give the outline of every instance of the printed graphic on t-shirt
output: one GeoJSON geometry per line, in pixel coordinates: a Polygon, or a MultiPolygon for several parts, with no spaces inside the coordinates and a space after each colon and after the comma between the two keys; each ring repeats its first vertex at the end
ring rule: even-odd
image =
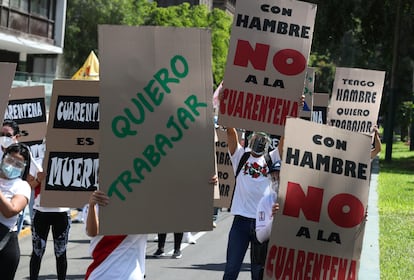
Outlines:
{"type": "Polygon", "coordinates": [[[246,162],[244,166],[243,171],[244,175],[249,175],[253,178],[257,178],[261,176],[267,177],[267,165],[261,166],[256,162],[255,162],[252,164],[249,163],[251,162],[246,162]]]}

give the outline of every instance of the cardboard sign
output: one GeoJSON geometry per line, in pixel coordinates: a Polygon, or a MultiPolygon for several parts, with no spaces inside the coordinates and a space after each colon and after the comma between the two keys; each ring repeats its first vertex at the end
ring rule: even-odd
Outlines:
{"type": "Polygon", "coordinates": [[[373,126],[377,124],[379,110],[381,102],[383,88],[385,76],[385,71],[380,71],[351,68],[336,68],[336,72],[328,114],[328,124],[337,127],[351,131],[367,134],[371,134],[373,126]]]}
{"type": "Polygon", "coordinates": [[[99,155],[99,128],[100,116],[99,93],[99,81],[71,80],[54,80],[46,139],[46,150],[43,168],[47,174],[41,188],[41,206],[52,207],[66,207],[81,208],[89,201],[90,193],[98,188],[99,155]]]}
{"type": "Polygon", "coordinates": [[[314,93],[313,96],[313,103],[311,117],[311,121],[322,124],[326,124],[327,122],[327,114],[329,102],[329,94],[327,93],[314,93]]]}
{"type": "Polygon", "coordinates": [[[219,123],[225,126],[241,128],[253,131],[264,131],[270,134],[283,135],[286,117],[291,116],[297,117],[299,113],[299,101],[304,89],[304,84],[313,33],[313,29],[316,12],[316,5],[298,1],[261,1],[241,0],[237,2],[232,29],[229,49],[223,84],[223,94],[220,102],[219,123]]]}
{"type": "Polygon", "coordinates": [[[280,209],[274,217],[265,268],[265,279],[356,279],[358,274],[359,262],[361,252],[369,190],[371,138],[369,136],[295,118],[288,118],[286,125],[286,130],[283,151],[283,160],[280,176],[279,199],[280,209]]]}
{"type": "Polygon", "coordinates": [[[216,153],[218,180],[219,178],[219,189],[220,199],[214,201],[214,207],[220,207],[229,208],[231,204],[232,197],[234,192],[235,178],[234,170],[231,162],[230,157],[228,150],[227,139],[227,132],[220,128],[216,128],[216,132],[218,137],[218,141],[216,143],[216,147],[215,149],[216,153]]]}
{"type": "Polygon", "coordinates": [[[304,104],[302,110],[300,110],[299,114],[300,118],[308,120],[310,120],[312,111],[313,103],[314,84],[315,78],[315,69],[311,67],[308,67],[306,73],[305,80],[305,84],[303,94],[305,97],[304,104]]]}
{"type": "Polygon", "coordinates": [[[44,86],[31,86],[27,87],[17,87],[11,89],[9,102],[5,112],[4,119],[10,119],[16,121],[21,131],[19,141],[29,146],[32,154],[33,159],[32,164],[38,165],[30,168],[35,175],[38,171],[43,171],[42,164],[45,152],[45,145],[44,141],[46,133],[47,123],[47,116],[45,96],[45,90],[44,86]]]}
{"type": "MultiPolygon", "coordinates": [[[[0,112],[4,112],[6,109],[9,100],[11,88],[16,68],[16,63],[10,63],[0,62],[0,112]]],[[[0,120],[3,124],[4,119],[0,120]]]]}
{"type": "Polygon", "coordinates": [[[103,25],[99,27],[99,38],[102,118],[101,119],[100,174],[99,178],[100,188],[109,195],[111,202],[108,206],[100,208],[100,231],[104,234],[122,234],[212,230],[213,192],[214,188],[209,182],[215,171],[213,109],[211,99],[213,88],[211,68],[211,32],[205,29],[140,26],[136,27],[103,25]],[[132,216],[135,223],[129,218],[122,218],[132,216]]]}

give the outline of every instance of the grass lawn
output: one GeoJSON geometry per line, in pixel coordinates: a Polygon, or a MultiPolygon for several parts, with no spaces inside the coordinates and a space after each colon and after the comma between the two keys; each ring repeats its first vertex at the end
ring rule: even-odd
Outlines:
{"type": "Polygon", "coordinates": [[[380,248],[380,262],[381,280],[414,280],[414,151],[409,151],[409,146],[401,142],[397,142],[393,144],[392,159],[391,163],[384,162],[386,146],[384,144],[380,156],[380,171],[378,179],[378,193],[379,199],[378,206],[380,221],[380,236],[379,240],[380,248]]]}

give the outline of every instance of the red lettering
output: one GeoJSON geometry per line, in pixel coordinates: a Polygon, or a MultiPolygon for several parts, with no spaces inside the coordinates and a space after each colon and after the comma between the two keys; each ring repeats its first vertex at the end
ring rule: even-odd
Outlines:
{"type": "Polygon", "coordinates": [[[282,49],[275,54],[273,58],[273,64],[276,70],[285,75],[290,76],[296,75],[302,73],[305,69],[307,64],[306,59],[302,54],[296,50],[290,49],[282,49]]]}
{"type": "Polygon", "coordinates": [[[261,44],[256,42],[256,47],[254,50],[251,46],[249,41],[242,40],[238,40],[234,60],[234,65],[243,67],[247,67],[249,60],[254,68],[254,69],[258,70],[265,71],[268,57],[269,49],[269,45],[261,44]]]}
{"type": "Polygon", "coordinates": [[[295,271],[294,275],[294,279],[303,279],[303,273],[306,257],[305,252],[299,249],[296,261],[295,271]]]}
{"type": "Polygon", "coordinates": [[[350,194],[344,194],[335,195],[329,202],[328,207],[328,212],[329,216],[334,223],[339,226],[346,228],[351,228],[361,223],[365,215],[364,207],[360,200],[356,197],[350,194]]]}
{"type": "Polygon", "coordinates": [[[243,118],[248,118],[252,113],[253,94],[249,93],[248,93],[246,97],[245,109],[243,114],[243,118]]]}
{"type": "Polygon", "coordinates": [[[310,186],[308,188],[308,192],[306,195],[299,184],[292,182],[288,182],[285,202],[283,212],[284,216],[285,215],[293,217],[298,217],[301,209],[307,220],[319,222],[322,203],[323,197],[323,189],[310,186]]]}
{"type": "Polygon", "coordinates": [[[339,260],[338,257],[332,257],[331,265],[330,270],[330,280],[332,280],[336,278],[336,274],[337,270],[336,271],[338,264],[339,260]]]}
{"type": "Polygon", "coordinates": [[[277,247],[273,245],[274,246],[271,246],[268,252],[267,258],[265,259],[267,260],[266,267],[266,275],[271,278],[272,278],[273,273],[274,269],[274,262],[276,258],[277,247]]]}
{"type": "Polygon", "coordinates": [[[315,255],[313,252],[310,252],[307,254],[306,261],[304,275],[304,280],[310,280],[311,278],[311,276],[310,275],[312,270],[313,264],[314,259],[315,255]]]}
{"type": "Polygon", "coordinates": [[[337,278],[339,280],[346,280],[347,268],[348,264],[348,260],[346,259],[340,259],[339,264],[337,278]]]}
{"type": "MultiPolygon", "coordinates": [[[[254,49],[248,40],[239,40],[238,39],[233,63],[237,66],[248,67],[249,61],[255,70],[265,71],[267,68],[267,62],[269,54],[270,46],[266,44],[256,43],[254,49]]],[[[272,60],[273,66],[275,70],[282,74],[289,76],[297,75],[305,71],[307,64],[306,59],[301,52],[293,49],[282,49],[275,53],[272,60]]]]}
{"type": "Polygon", "coordinates": [[[293,279],[293,272],[295,260],[294,261],[295,254],[295,250],[293,249],[289,249],[288,255],[287,258],[283,271],[282,279],[287,279],[285,278],[292,279],[293,279]]]}

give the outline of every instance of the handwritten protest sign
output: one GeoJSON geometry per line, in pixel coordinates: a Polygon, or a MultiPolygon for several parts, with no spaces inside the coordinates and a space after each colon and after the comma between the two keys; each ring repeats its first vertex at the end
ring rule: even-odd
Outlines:
{"type": "Polygon", "coordinates": [[[100,188],[110,196],[111,202],[109,206],[100,208],[100,231],[105,234],[196,231],[212,229],[211,217],[213,209],[213,187],[209,182],[215,171],[213,109],[211,99],[213,88],[211,68],[211,34],[207,29],[139,26],[116,26],[104,25],[99,27],[99,36],[102,119],[100,160],[100,188]]]}
{"type": "Polygon", "coordinates": [[[230,207],[233,194],[234,190],[235,180],[235,176],[229,154],[228,150],[227,139],[227,133],[220,128],[217,128],[216,131],[218,137],[218,141],[216,143],[216,156],[218,173],[219,185],[219,189],[220,199],[214,200],[214,207],[220,207],[228,208],[230,207]]]}
{"type": "MultiPolygon", "coordinates": [[[[0,62],[0,112],[4,112],[6,109],[9,100],[11,88],[16,68],[16,63],[10,63],[0,62]]],[[[0,121],[3,122],[4,118],[0,121]]]]}
{"type": "Polygon", "coordinates": [[[279,201],[280,209],[274,217],[265,268],[265,279],[357,279],[363,237],[364,233],[365,215],[367,207],[370,175],[370,153],[371,137],[360,133],[351,132],[340,129],[295,118],[287,118],[286,129],[283,151],[283,161],[280,176],[279,201]]]}
{"type": "Polygon", "coordinates": [[[351,68],[336,68],[336,72],[328,114],[328,124],[333,126],[352,131],[368,134],[372,133],[372,127],[377,124],[379,109],[380,107],[385,76],[385,71],[380,71],[351,68]]]}
{"type": "Polygon", "coordinates": [[[47,174],[46,179],[42,182],[40,206],[53,207],[66,207],[81,208],[88,202],[91,192],[97,189],[98,185],[99,157],[99,127],[100,117],[99,94],[99,81],[71,80],[54,80],[46,138],[46,150],[43,168],[47,174]]]}
{"type": "Polygon", "coordinates": [[[283,135],[286,116],[298,116],[299,101],[304,89],[305,77],[312,39],[316,10],[316,5],[298,1],[264,1],[238,0],[232,28],[227,62],[224,77],[222,98],[220,102],[219,123],[225,126],[242,128],[253,131],[265,131],[271,134],[283,135]]]}
{"type": "Polygon", "coordinates": [[[45,97],[45,90],[44,86],[29,86],[27,87],[17,87],[11,89],[9,102],[5,112],[4,118],[14,120],[19,126],[21,132],[20,133],[19,141],[29,146],[32,154],[33,159],[32,164],[37,164],[37,168],[31,166],[31,170],[35,170],[35,175],[38,171],[42,171],[42,162],[44,157],[45,149],[44,139],[45,139],[47,124],[47,115],[45,97]]]}

